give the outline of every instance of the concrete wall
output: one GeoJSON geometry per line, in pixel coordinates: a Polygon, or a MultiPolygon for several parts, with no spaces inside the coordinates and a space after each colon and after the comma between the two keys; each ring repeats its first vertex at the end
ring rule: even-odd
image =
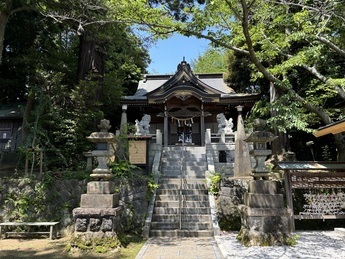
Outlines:
{"type": "Polygon", "coordinates": [[[234,161],[235,143],[213,143],[211,144],[207,144],[206,147],[207,153],[212,155],[213,159],[215,172],[220,173],[227,177],[229,177],[233,176],[234,161]]]}

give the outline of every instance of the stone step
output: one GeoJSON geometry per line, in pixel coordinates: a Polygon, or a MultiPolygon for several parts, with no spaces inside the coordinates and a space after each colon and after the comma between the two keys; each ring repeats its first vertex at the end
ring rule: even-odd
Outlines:
{"type": "MultiPolygon", "coordinates": [[[[206,185],[207,184],[207,180],[205,179],[197,179],[190,178],[186,179],[182,179],[182,183],[193,184],[202,184],[206,185]]],[[[179,184],[181,183],[181,179],[171,178],[160,178],[159,181],[160,184],[179,184]]]]}
{"type": "MultiPolygon", "coordinates": [[[[212,230],[212,223],[210,222],[183,222],[182,220],[181,225],[181,229],[184,230],[212,230]]],[[[179,229],[179,221],[175,221],[177,222],[151,222],[151,228],[152,230],[159,229],[165,230],[176,229],[176,230],[179,229]]]]}
{"type": "MultiPolygon", "coordinates": [[[[186,201],[209,201],[208,196],[209,195],[205,195],[201,194],[203,195],[183,195],[182,199],[186,201]]],[[[180,196],[181,195],[156,195],[156,201],[178,201],[180,196]]]]}
{"type": "MultiPolygon", "coordinates": [[[[152,222],[178,222],[179,220],[179,215],[177,214],[169,215],[171,214],[154,214],[152,218],[152,222]]],[[[198,215],[200,214],[189,215],[183,214],[182,219],[183,221],[190,222],[210,222],[211,220],[211,216],[209,215],[198,215]]]]}
{"type": "MultiPolygon", "coordinates": [[[[192,208],[207,207],[209,206],[209,202],[207,201],[188,201],[182,200],[181,205],[184,208],[192,208]]],[[[158,207],[168,208],[179,207],[180,202],[178,201],[155,201],[155,205],[158,209],[158,207]]]]}
{"type": "Polygon", "coordinates": [[[198,176],[194,178],[196,178],[200,179],[200,176],[204,177],[205,180],[205,174],[206,170],[199,170],[201,171],[193,170],[190,171],[186,170],[179,170],[166,168],[161,170],[162,174],[162,177],[167,178],[169,178],[169,174],[170,175],[174,176],[170,178],[176,178],[176,176],[184,178],[193,178],[193,176],[198,176]]]}
{"type": "MultiPolygon", "coordinates": [[[[163,177],[172,178],[179,178],[181,177],[181,173],[176,171],[177,170],[162,170],[162,175],[163,177]]],[[[205,172],[188,172],[184,174],[183,173],[183,178],[196,178],[200,179],[201,178],[205,179],[205,172]]]]}
{"type": "MultiPolygon", "coordinates": [[[[207,189],[207,185],[205,184],[188,184],[182,183],[182,189],[186,190],[191,189],[207,189]]],[[[175,183],[159,183],[159,189],[180,189],[181,184],[179,183],[173,184],[175,183]]]]}
{"type": "Polygon", "coordinates": [[[189,148],[185,146],[183,148],[180,146],[174,146],[176,147],[170,146],[172,147],[164,147],[163,152],[176,152],[180,151],[180,153],[183,149],[184,152],[194,153],[197,152],[201,152],[200,153],[206,150],[205,147],[197,148],[189,148]]]}
{"type": "Polygon", "coordinates": [[[184,158],[188,160],[206,160],[206,153],[198,152],[193,153],[191,152],[186,152],[182,153],[181,151],[176,151],[178,152],[166,152],[162,154],[162,159],[169,158],[184,158]]]}
{"type": "Polygon", "coordinates": [[[169,222],[156,222],[152,221],[151,224],[150,230],[158,230],[156,229],[165,230],[174,230],[179,229],[179,221],[169,222]]]}
{"type": "Polygon", "coordinates": [[[195,231],[189,230],[150,230],[150,236],[153,237],[213,237],[213,230],[199,230],[195,231]]]}
{"type": "Polygon", "coordinates": [[[152,217],[150,232],[150,236],[159,237],[213,237],[213,227],[209,204],[207,183],[205,179],[205,173],[207,169],[207,164],[205,147],[187,147],[182,153],[182,147],[170,147],[164,148],[162,158],[162,166],[161,170],[162,174],[156,194],[156,199],[152,217]],[[179,230],[181,224],[182,229],[179,230]]]}
{"type": "Polygon", "coordinates": [[[163,158],[166,157],[174,157],[178,156],[182,157],[199,158],[204,158],[206,156],[206,152],[198,151],[193,152],[191,151],[186,151],[182,152],[182,150],[175,150],[173,151],[163,152],[163,158]]]}
{"type": "Polygon", "coordinates": [[[171,175],[169,174],[176,176],[182,176],[183,179],[184,177],[185,176],[186,176],[190,178],[194,175],[200,176],[201,175],[205,177],[205,171],[208,171],[206,170],[182,170],[171,168],[165,168],[161,170],[163,176],[164,175],[171,175]]]}
{"type": "MultiPolygon", "coordinates": [[[[197,195],[201,194],[205,195],[208,194],[208,190],[206,189],[190,189],[188,190],[182,190],[182,195],[197,195]]],[[[156,194],[159,195],[178,195],[180,194],[180,190],[178,189],[157,189],[156,194]]]]}
{"type": "MultiPolygon", "coordinates": [[[[208,207],[193,207],[191,208],[181,208],[182,210],[182,214],[210,214],[210,208],[208,207]]],[[[178,207],[154,207],[153,212],[155,214],[159,214],[157,215],[164,214],[179,214],[180,208],[178,207]]]]}
{"type": "Polygon", "coordinates": [[[167,169],[170,170],[174,170],[179,171],[183,170],[190,171],[204,171],[204,170],[206,167],[206,162],[200,162],[199,166],[196,162],[185,164],[187,165],[182,167],[180,166],[182,165],[177,162],[168,162],[162,164],[162,171],[167,169]]]}
{"type": "Polygon", "coordinates": [[[179,165],[183,164],[199,166],[203,166],[206,162],[206,158],[201,158],[203,157],[198,158],[194,157],[186,158],[185,156],[184,160],[182,157],[177,157],[177,156],[175,157],[163,157],[161,161],[163,166],[166,164],[174,164],[179,165]]]}

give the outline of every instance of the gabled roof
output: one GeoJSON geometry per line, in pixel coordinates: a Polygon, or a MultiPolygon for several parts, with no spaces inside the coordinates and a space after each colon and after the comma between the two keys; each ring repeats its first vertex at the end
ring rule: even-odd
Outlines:
{"type": "Polygon", "coordinates": [[[183,61],[177,66],[177,72],[173,75],[147,75],[139,82],[137,92],[132,96],[125,96],[121,98],[121,103],[141,103],[162,103],[166,100],[176,95],[192,95],[206,102],[220,102],[221,98],[226,100],[239,98],[248,101],[253,101],[253,97],[258,96],[257,94],[236,94],[234,90],[225,83],[223,77],[223,73],[201,74],[194,74],[191,70],[190,66],[187,62],[183,61]]]}
{"type": "MultiPolygon", "coordinates": [[[[219,89],[220,87],[224,87],[224,81],[221,85],[216,85],[215,84],[216,88],[199,79],[199,78],[192,73],[191,69],[189,64],[183,61],[177,66],[177,72],[158,88],[146,95],[150,96],[157,95],[161,95],[171,90],[176,87],[182,86],[195,88],[197,92],[198,91],[203,92],[206,94],[216,94],[220,95],[225,89],[219,89]]],[[[234,92],[230,87],[226,90],[234,92]]],[[[223,79],[222,74],[219,74],[222,76],[219,78],[223,79]]]]}

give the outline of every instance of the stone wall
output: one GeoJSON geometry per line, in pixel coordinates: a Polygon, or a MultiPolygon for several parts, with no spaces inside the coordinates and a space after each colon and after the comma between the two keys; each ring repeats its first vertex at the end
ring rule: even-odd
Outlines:
{"type": "Polygon", "coordinates": [[[207,148],[207,152],[211,154],[213,159],[214,169],[215,172],[223,174],[226,177],[232,177],[234,174],[233,170],[234,166],[234,153],[235,147],[234,143],[223,143],[219,144],[211,143],[213,144],[209,144],[205,147],[207,148]]]}
{"type": "MultiPolygon", "coordinates": [[[[0,180],[0,222],[7,221],[60,221],[60,228],[69,232],[73,230],[73,222],[72,209],[79,207],[81,194],[86,193],[87,180],[60,180],[44,186],[43,182],[27,178],[15,179],[4,178],[0,180]],[[12,211],[12,215],[8,214],[12,211]]],[[[124,212],[121,220],[124,230],[136,230],[141,231],[147,211],[148,200],[147,193],[147,181],[144,177],[138,179],[130,180],[116,181],[116,189],[119,193],[119,202],[124,208],[124,212]]]]}
{"type": "Polygon", "coordinates": [[[149,201],[148,191],[147,186],[147,179],[142,178],[135,179],[122,181],[122,184],[118,185],[119,187],[119,205],[122,205],[124,209],[123,214],[121,220],[122,225],[126,231],[127,230],[138,233],[141,233],[142,229],[144,225],[148,207],[149,201]]]}

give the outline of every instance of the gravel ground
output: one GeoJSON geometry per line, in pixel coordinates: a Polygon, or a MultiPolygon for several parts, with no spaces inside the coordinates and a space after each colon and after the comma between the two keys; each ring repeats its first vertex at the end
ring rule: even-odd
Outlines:
{"type": "Polygon", "coordinates": [[[216,240],[221,251],[224,257],[233,259],[234,258],[238,259],[242,258],[269,259],[278,258],[280,259],[301,258],[305,259],[314,258],[330,259],[341,258],[345,259],[345,234],[332,231],[297,231],[296,233],[298,236],[296,246],[285,246],[263,247],[243,247],[236,239],[236,233],[229,233],[216,237],[216,240]]]}
{"type": "MultiPolygon", "coordinates": [[[[227,259],[292,259],[299,258],[308,259],[312,258],[327,259],[345,259],[345,233],[338,233],[334,231],[297,231],[298,238],[296,246],[254,247],[243,247],[236,239],[237,233],[225,233],[221,236],[217,236],[216,240],[223,256],[227,259]]],[[[40,259],[51,258],[100,258],[100,256],[94,257],[86,257],[79,254],[68,254],[64,251],[69,238],[65,238],[54,240],[50,240],[46,238],[42,239],[11,239],[0,239],[0,258],[12,259],[15,258],[35,258],[40,259]]],[[[113,256],[107,258],[114,258],[113,256]]]]}

